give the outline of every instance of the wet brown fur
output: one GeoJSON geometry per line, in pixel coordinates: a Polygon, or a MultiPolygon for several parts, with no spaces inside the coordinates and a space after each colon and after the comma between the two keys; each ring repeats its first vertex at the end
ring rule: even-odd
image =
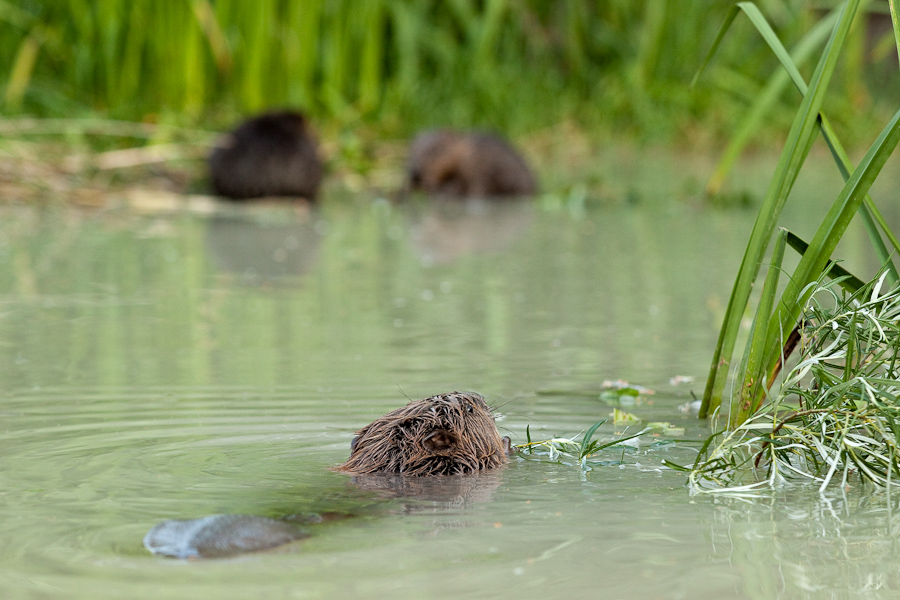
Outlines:
{"type": "Polygon", "coordinates": [[[411,144],[407,166],[409,190],[421,190],[430,194],[458,197],[486,197],[531,195],[537,191],[536,180],[527,163],[507,141],[494,134],[483,132],[462,133],[450,130],[431,130],[419,134],[411,144]]]}
{"type": "Polygon", "coordinates": [[[323,171],[317,148],[317,141],[305,117],[301,113],[290,111],[267,113],[245,121],[224,138],[210,155],[208,163],[213,191],[218,195],[233,199],[242,199],[271,196],[297,196],[313,200],[317,194],[323,171]]]}
{"type": "Polygon", "coordinates": [[[497,467],[508,462],[504,441],[496,428],[491,411],[480,394],[453,392],[412,401],[405,406],[390,412],[358,431],[351,445],[351,455],[346,462],[338,466],[336,470],[356,475],[375,473],[396,473],[412,476],[444,475],[473,473],[497,467]]]}

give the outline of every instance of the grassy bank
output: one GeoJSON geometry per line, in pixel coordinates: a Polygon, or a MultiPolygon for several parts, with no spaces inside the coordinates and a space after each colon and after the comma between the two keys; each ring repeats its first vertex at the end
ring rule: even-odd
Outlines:
{"type": "MultiPolygon", "coordinates": [[[[349,128],[368,123],[387,135],[403,136],[419,127],[439,123],[465,127],[488,126],[519,136],[569,121],[588,131],[626,132],[641,138],[672,140],[687,133],[714,136],[728,132],[777,67],[774,60],[748,26],[735,31],[735,42],[723,49],[708,77],[692,90],[687,86],[731,1],[686,0],[639,3],[623,0],[595,3],[577,0],[549,3],[536,0],[441,1],[383,0],[324,0],[244,2],[240,0],[166,0],[150,3],[73,0],[45,3],[26,0],[2,0],[0,10],[0,78],[4,116],[27,114],[42,117],[98,115],[124,120],[224,127],[238,116],[274,105],[300,106],[322,121],[349,128]]],[[[886,66],[873,27],[857,26],[842,73],[836,79],[835,102],[873,108],[868,78],[886,66]]],[[[821,12],[806,0],[767,3],[780,36],[790,48],[821,12]]],[[[770,123],[776,127],[788,123],[795,99],[788,91],[770,123]]]]}
{"type": "MultiPolygon", "coordinates": [[[[460,0],[440,1],[264,0],[167,0],[151,3],[0,0],[0,183],[8,200],[71,196],[70,190],[105,190],[134,181],[176,191],[206,191],[202,159],[216,134],[243,116],[271,106],[298,106],[313,116],[330,170],[329,181],[352,188],[396,188],[408,136],[421,127],[441,125],[496,128],[512,136],[541,172],[542,189],[559,197],[609,195],[597,167],[609,147],[657,145],[715,153],[733,136],[737,139],[714,175],[716,191],[748,145],[774,149],[786,133],[800,99],[767,47],[748,23],[738,22],[697,85],[689,85],[733,1],[688,0],[618,1],[460,0]]],[[[890,99],[900,93],[896,78],[886,76],[896,69],[884,6],[873,0],[852,26],[825,107],[846,146],[853,148],[870,141],[883,124],[890,99]]],[[[806,76],[825,37],[814,32],[826,8],[803,0],[764,3],[771,23],[806,76]]]]}

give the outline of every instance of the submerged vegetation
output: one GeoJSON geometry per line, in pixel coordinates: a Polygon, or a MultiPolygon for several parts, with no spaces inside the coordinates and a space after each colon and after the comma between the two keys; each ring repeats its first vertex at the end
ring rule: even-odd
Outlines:
{"type": "MultiPolygon", "coordinates": [[[[755,223],[733,289],[709,373],[700,416],[715,415],[721,402],[742,318],[783,207],[820,130],[846,183],[823,218],[810,244],[784,230],[779,232],[742,360],[735,372],[724,441],[704,457],[702,453],[691,476],[692,482],[732,485],[741,482],[748,466],[766,468],[765,484],[774,485],[790,474],[816,479],[824,488],[838,471],[845,483],[851,470],[875,484],[890,483],[892,474],[900,473],[900,458],[896,451],[900,428],[895,421],[900,412],[895,350],[900,339],[897,325],[897,291],[878,297],[884,281],[894,288],[900,279],[894,260],[900,245],[867,192],[900,139],[900,110],[895,113],[855,170],[823,111],[825,96],[861,2],[846,0],[829,17],[835,23],[808,85],[757,6],[749,2],[738,3],[726,18],[711,55],[740,10],[747,15],[776,54],[803,98],[755,223]],[[868,286],[834,265],[832,254],[857,211],[862,219],[872,245],[884,265],[884,272],[868,286]],[[779,294],[779,281],[786,245],[790,244],[802,257],[779,294]],[[831,291],[837,283],[844,287],[850,298],[836,299],[833,313],[822,309],[815,295],[831,291]],[[785,376],[781,372],[797,345],[801,348],[798,364],[785,376]],[[787,399],[798,395],[800,404],[792,407],[787,399]]],[[[898,1],[890,0],[896,47],[900,52],[900,26],[897,19],[898,1]]]]}

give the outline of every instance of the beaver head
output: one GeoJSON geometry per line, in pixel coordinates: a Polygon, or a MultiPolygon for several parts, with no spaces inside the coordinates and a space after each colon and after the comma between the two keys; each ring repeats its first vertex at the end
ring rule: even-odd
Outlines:
{"type": "Polygon", "coordinates": [[[453,392],[410,402],[405,406],[390,412],[359,431],[351,443],[351,456],[336,469],[350,474],[397,473],[414,476],[472,473],[506,464],[509,439],[500,437],[490,409],[480,394],[453,392]]]}

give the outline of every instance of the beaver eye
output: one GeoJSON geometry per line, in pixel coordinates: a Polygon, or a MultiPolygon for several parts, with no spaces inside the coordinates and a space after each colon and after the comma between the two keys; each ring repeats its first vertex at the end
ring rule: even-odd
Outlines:
{"type": "Polygon", "coordinates": [[[473,411],[473,407],[470,405],[466,405],[466,412],[470,413],[473,411]]]}

